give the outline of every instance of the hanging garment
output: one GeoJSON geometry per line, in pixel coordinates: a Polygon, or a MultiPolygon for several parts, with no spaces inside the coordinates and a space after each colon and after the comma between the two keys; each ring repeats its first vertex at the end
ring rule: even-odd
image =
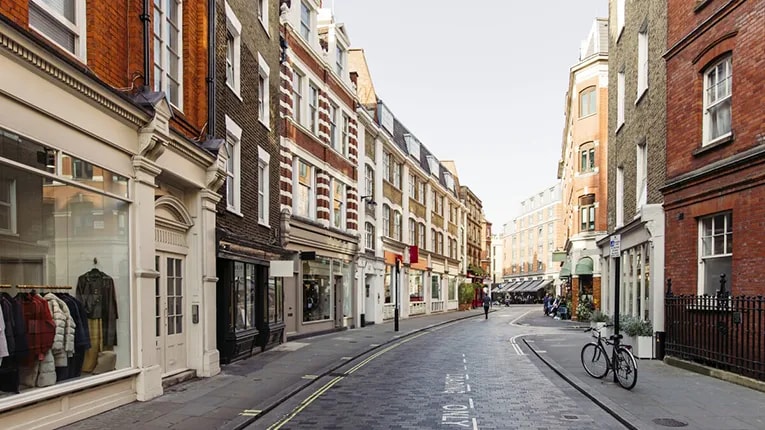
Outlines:
{"type": "Polygon", "coordinates": [[[52,349],[55,367],[67,367],[67,361],[74,353],[74,342],[75,324],[65,303],[52,293],[48,293],[43,297],[48,303],[56,328],[52,349]]]}
{"type": "Polygon", "coordinates": [[[27,341],[26,326],[22,314],[21,306],[7,293],[0,293],[0,307],[2,307],[4,320],[6,328],[6,339],[9,352],[9,357],[5,358],[0,366],[0,391],[14,393],[19,393],[20,389],[19,360],[19,356],[26,356],[29,352],[27,341]]]}
{"type": "Polygon", "coordinates": [[[115,288],[113,278],[97,269],[93,269],[79,277],[76,290],[76,298],[83,303],[88,319],[100,319],[102,324],[103,344],[106,348],[117,345],[116,321],[118,317],[115,288]]]}
{"type": "Polygon", "coordinates": [[[0,366],[3,358],[9,356],[9,352],[7,343],[6,338],[6,328],[4,315],[2,311],[2,307],[0,307],[0,366]]]}
{"type": "Polygon", "coordinates": [[[27,330],[27,338],[29,346],[29,353],[20,360],[22,364],[26,364],[31,365],[35,362],[44,360],[46,353],[52,348],[55,332],[55,325],[46,300],[35,294],[21,293],[14,298],[21,306],[22,314],[27,330]]]}
{"type": "Polygon", "coordinates": [[[72,296],[66,293],[61,293],[57,295],[67,304],[71,316],[75,323],[74,344],[74,354],[68,361],[66,372],[57,368],[57,380],[62,380],[81,376],[85,353],[91,346],[88,326],[88,322],[83,305],[76,299],[72,296]]]}

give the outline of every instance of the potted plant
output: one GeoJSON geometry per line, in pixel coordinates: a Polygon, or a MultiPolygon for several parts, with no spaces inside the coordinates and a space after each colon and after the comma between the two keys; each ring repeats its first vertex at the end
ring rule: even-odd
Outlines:
{"type": "Polygon", "coordinates": [[[474,285],[471,283],[462,283],[459,287],[458,295],[459,305],[459,310],[470,310],[472,307],[472,303],[474,296],[474,285]]]}
{"type": "Polygon", "coordinates": [[[624,333],[624,337],[622,342],[632,346],[633,355],[637,358],[653,358],[653,330],[651,321],[644,321],[637,317],[627,315],[620,318],[620,327],[624,333]]]}
{"type": "MultiPolygon", "coordinates": [[[[610,334],[604,329],[606,324],[610,323],[610,317],[606,314],[599,310],[595,310],[590,317],[590,325],[591,327],[600,331],[603,336],[610,336],[610,334]]],[[[593,332],[593,336],[597,336],[597,333],[593,332]]]]}

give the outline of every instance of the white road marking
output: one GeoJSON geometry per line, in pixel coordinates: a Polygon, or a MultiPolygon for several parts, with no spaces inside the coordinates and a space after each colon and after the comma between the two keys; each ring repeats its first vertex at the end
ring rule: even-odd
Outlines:
{"type": "Polygon", "coordinates": [[[509,323],[512,325],[516,325],[516,322],[524,317],[528,314],[534,310],[528,310],[528,311],[524,313],[509,323]]]}
{"type": "Polygon", "coordinates": [[[470,409],[474,409],[474,403],[472,398],[469,398],[469,405],[470,409]]]}
{"type": "Polygon", "coordinates": [[[469,380],[469,376],[467,373],[465,376],[466,381],[467,380],[469,380]]]}
{"type": "Polygon", "coordinates": [[[466,384],[466,390],[467,392],[471,392],[471,388],[470,384],[466,384]]]}
{"type": "Polygon", "coordinates": [[[521,348],[516,342],[516,340],[518,337],[530,335],[531,334],[526,333],[524,334],[519,334],[511,338],[511,343],[517,355],[525,355],[521,348]]]}
{"type": "Polygon", "coordinates": [[[474,417],[472,420],[473,425],[473,429],[476,430],[478,430],[477,421],[476,417],[475,419],[474,417]]]}

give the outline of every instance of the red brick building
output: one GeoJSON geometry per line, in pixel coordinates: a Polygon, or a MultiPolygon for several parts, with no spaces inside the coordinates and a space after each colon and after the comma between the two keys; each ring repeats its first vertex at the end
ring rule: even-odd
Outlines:
{"type": "Polygon", "coordinates": [[[765,292],[765,269],[762,264],[765,248],[765,102],[762,71],[765,67],[765,0],[718,1],[681,0],[668,2],[667,67],[667,102],[666,183],[662,190],[666,215],[666,278],[673,280],[673,292],[684,294],[712,294],[720,288],[720,277],[725,274],[727,291],[737,295],[756,295],[765,292]]]}

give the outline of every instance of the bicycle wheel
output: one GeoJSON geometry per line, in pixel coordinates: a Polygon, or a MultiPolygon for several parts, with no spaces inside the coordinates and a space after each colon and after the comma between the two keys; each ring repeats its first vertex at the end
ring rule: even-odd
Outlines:
{"type": "Polygon", "coordinates": [[[638,374],[637,364],[635,359],[631,352],[626,348],[620,346],[616,352],[615,374],[616,374],[618,383],[625,389],[630,390],[636,385],[638,374]]]}
{"type": "Polygon", "coordinates": [[[608,364],[608,357],[603,347],[596,343],[588,343],[581,349],[581,361],[584,368],[587,373],[594,378],[601,379],[607,374],[609,369],[608,364]]]}

